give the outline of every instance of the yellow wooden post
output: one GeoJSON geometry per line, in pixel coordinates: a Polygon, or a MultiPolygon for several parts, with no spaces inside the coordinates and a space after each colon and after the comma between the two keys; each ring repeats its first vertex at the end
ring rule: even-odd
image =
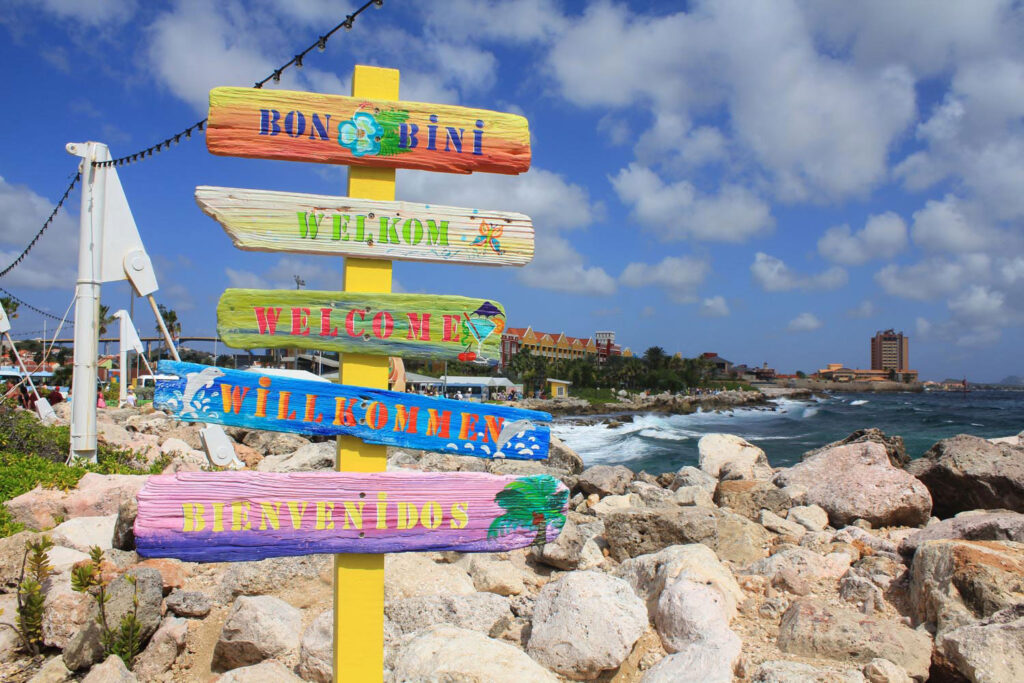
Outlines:
{"type": "MultiPolygon", "coordinates": [[[[335,554],[334,570],[334,681],[381,681],[383,669],[384,554],[335,554]]],[[[392,266],[391,261],[347,258],[345,262],[344,287],[346,291],[387,293],[392,289],[392,266]]],[[[336,469],[340,471],[383,472],[386,468],[386,446],[365,444],[355,437],[338,437],[336,469]]],[[[388,389],[388,357],[345,354],[340,362],[339,381],[345,384],[388,389]]],[[[395,197],[395,169],[348,167],[348,197],[392,201],[395,197]]],[[[395,101],[399,99],[399,70],[356,65],[353,73],[352,96],[395,101]]]]}

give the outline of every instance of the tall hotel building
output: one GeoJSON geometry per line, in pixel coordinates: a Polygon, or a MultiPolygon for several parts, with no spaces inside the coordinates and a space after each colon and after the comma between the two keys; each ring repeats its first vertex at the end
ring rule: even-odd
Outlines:
{"type": "Polygon", "coordinates": [[[893,329],[878,332],[871,340],[871,370],[893,370],[898,372],[909,368],[908,338],[902,332],[896,333],[893,329]]]}

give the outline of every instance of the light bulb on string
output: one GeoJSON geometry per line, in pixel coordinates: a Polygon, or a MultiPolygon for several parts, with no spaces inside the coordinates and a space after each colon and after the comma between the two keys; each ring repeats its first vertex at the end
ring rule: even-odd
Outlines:
{"type": "Polygon", "coordinates": [[[318,51],[322,52],[326,50],[326,44],[327,40],[326,36],[321,36],[318,41],[317,45],[318,51]]]}
{"type": "Polygon", "coordinates": [[[375,9],[380,9],[383,7],[384,1],[385,0],[374,0],[373,4],[375,9]]]}
{"type": "Polygon", "coordinates": [[[303,65],[302,63],[303,57],[303,55],[299,54],[294,56],[294,63],[296,67],[301,69],[303,65]]]}
{"type": "Polygon", "coordinates": [[[347,31],[350,31],[353,27],[353,16],[349,15],[342,24],[343,28],[347,31]]]}

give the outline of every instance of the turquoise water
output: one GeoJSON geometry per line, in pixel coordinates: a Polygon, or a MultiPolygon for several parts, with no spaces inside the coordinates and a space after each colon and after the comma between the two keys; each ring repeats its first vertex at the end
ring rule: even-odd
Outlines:
{"type": "Polygon", "coordinates": [[[903,436],[910,457],[919,457],[938,440],[962,433],[984,437],[1007,436],[1024,430],[1024,391],[973,391],[967,394],[940,392],[893,394],[837,394],[814,400],[778,400],[774,409],[751,408],[717,413],[697,413],[689,415],[637,415],[632,422],[611,429],[602,424],[592,425],[574,424],[571,418],[560,420],[553,428],[554,433],[582,456],[586,464],[624,464],[632,469],[658,473],[698,464],[697,442],[705,433],[724,432],[739,435],[763,449],[772,465],[777,467],[795,464],[806,451],[845,437],[858,428],[877,427],[887,434],[903,436]]]}

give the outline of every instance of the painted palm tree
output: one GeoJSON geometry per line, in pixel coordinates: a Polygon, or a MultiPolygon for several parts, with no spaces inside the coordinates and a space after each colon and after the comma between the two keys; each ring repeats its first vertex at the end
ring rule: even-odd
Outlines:
{"type": "Polygon", "coordinates": [[[564,512],[568,497],[568,490],[564,488],[559,490],[559,481],[549,475],[536,475],[519,478],[511,482],[495,495],[494,501],[507,512],[494,520],[487,531],[489,539],[512,533],[517,529],[536,529],[536,536],[531,545],[542,547],[547,543],[547,527],[553,525],[560,530],[567,520],[564,512]]]}
{"type": "MultiPolygon", "coordinates": [[[[101,338],[108,333],[108,328],[116,319],[109,311],[109,305],[99,305],[98,326],[98,333],[101,338]]],[[[104,355],[107,355],[108,342],[104,341],[104,355]]]]}

